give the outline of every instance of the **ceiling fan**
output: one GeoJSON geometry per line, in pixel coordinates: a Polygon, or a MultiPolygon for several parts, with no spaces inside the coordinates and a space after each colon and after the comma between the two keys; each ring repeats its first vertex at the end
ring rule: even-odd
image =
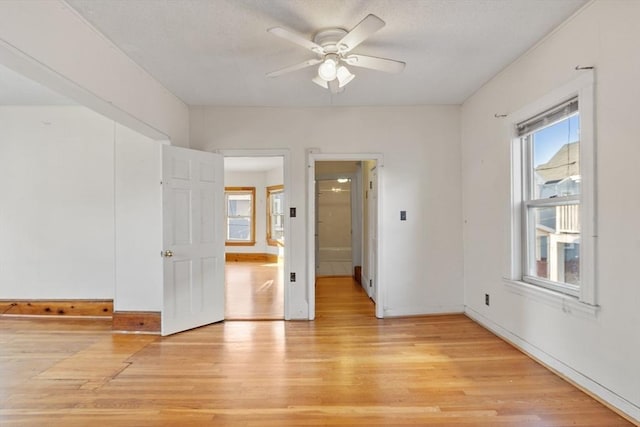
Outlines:
{"type": "Polygon", "coordinates": [[[312,41],[295,32],[281,27],[273,27],[266,31],[314,52],[318,57],[268,73],[268,77],[275,77],[319,64],[317,75],[311,80],[322,87],[328,89],[335,94],[341,92],[347,84],[353,80],[355,76],[348,70],[347,65],[381,71],[389,73],[399,73],[405,68],[405,62],[390,59],[354,54],[350,52],[366,39],[386,25],[384,21],[373,14],[369,14],[350,31],[339,28],[330,28],[317,32],[312,41]]]}

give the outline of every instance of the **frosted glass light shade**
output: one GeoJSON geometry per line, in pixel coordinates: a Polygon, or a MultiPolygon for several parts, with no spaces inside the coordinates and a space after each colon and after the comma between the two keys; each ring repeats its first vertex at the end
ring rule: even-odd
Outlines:
{"type": "Polygon", "coordinates": [[[332,58],[328,58],[318,67],[318,76],[322,79],[326,81],[331,81],[335,79],[337,75],[337,65],[336,61],[332,58]]]}
{"type": "Polygon", "coordinates": [[[355,75],[350,72],[345,66],[341,66],[337,69],[336,73],[339,83],[339,87],[342,88],[354,79],[355,75]]]}

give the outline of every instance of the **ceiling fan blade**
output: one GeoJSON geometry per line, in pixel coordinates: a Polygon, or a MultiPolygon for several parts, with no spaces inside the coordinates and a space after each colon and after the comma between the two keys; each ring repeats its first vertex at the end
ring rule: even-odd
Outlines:
{"type": "Polygon", "coordinates": [[[269,32],[275,35],[291,42],[314,52],[322,56],[325,53],[323,48],[319,45],[299,34],[290,30],[280,27],[274,27],[267,30],[269,32]]]}
{"type": "Polygon", "coordinates": [[[358,67],[366,68],[391,73],[400,73],[404,69],[406,64],[405,62],[388,59],[369,56],[352,54],[345,58],[344,59],[347,64],[358,67]]]}
{"type": "Polygon", "coordinates": [[[328,87],[331,93],[333,94],[337,94],[341,92],[341,88],[339,87],[339,83],[338,79],[334,79],[334,80],[328,82],[328,87]]]}
{"type": "Polygon", "coordinates": [[[339,51],[343,53],[350,51],[370,36],[385,26],[385,22],[381,19],[373,14],[369,14],[340,40],[337,44],[339,51]]]}
{"type": "Polygon", "coordinates": [[[275,77],[291,72],[295,71],[315,65],[323,61],[321,59],[311,59],[301,63],[286,67],[285,68],[273,71],[266,74],[269,77],[275,77]]]}

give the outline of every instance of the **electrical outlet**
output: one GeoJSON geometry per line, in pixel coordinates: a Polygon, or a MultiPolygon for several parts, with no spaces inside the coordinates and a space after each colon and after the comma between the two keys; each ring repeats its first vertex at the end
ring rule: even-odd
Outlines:
{"type": "Polygon", "coordinates": [[[485,304],[486,306],[490,306],[490,296],[489,294],[485,294],[485,304]]]}
{"type": "Polygon", "coordinates": [[[296,282],[296,274],[295,272],[291,272],[290,275],[290,282],[296,282]]]}

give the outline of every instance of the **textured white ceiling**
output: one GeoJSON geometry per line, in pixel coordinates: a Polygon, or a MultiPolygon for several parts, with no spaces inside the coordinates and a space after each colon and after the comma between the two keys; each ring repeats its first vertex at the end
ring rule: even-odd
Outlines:
{"type": "Polygon", "coordinates": [[[395,105],[432,104],[459,104],[583,5],[585,0],[245,0],[66,0],[88,21],[177,96],[190,105],[255,106],[395,105]],[[350,29],[371,12],[386,21],[386,26],[355,49],[354,53],[398,59],[408,63],[402,74],[392,75],[360,68],[352,68],[356,78],[342,94],[334,95],[310,82],[315,73],[315,67],[274,78],[265,77],[265,73],[315,57],[310,52],[266,32],[269,27],[283,26],[301,33],[311,39],[317,30],[329,27],[350,29]]]}
{"type": "Polygon", "coordinates": [[[189,105],[292,106],[451,104],[460,103],[584,4],[585,0],[249,0],[137,0],[123,1],[101,0],[66,0],[86,19],[175,94],[189,105]],[[311,39],[317,30],[329,27],[350,29],[371,12],[386,21],[386,26],[355,49],[354,53],[398,59],[407,62],[407,68],[397,76],[360,68],[352,70],[357,77],[342,94],[334,95],[310,82],[316,71],[310,68],[275,78],[267,78],[264,73],[313,58],[312,53],[266,32],[269,27],[283,26],[299,32],[311,39]]]}

